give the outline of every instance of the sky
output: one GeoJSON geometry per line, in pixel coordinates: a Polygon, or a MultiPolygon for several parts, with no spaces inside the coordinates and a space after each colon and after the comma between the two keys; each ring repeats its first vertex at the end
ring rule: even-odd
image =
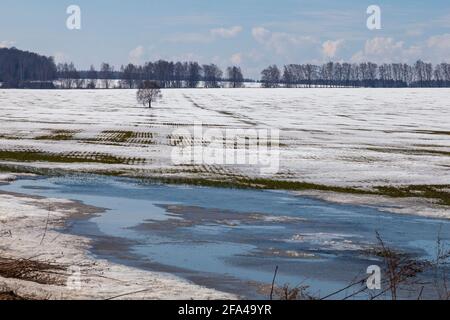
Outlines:
{"type": "Polygon", "coordinates": [[[434,62],[450,62],[450,0],[327,0],[167,0],[163,1],[145,0],[122,1],[118,0],[41,0],[0,0],[0,47],[15,47],[55,57],[57,62],[73,61],[79,69],[86,69],[92,64],[98,67],[103,62],[108,62],[119,68],[121,64],[138,63],[160,59],[175,60],[193,60],[202,63],[215,63],[224,68],[230,65],[240,65],[247,77],[259,78],[261,70],[270,64],[309,63],[320,63],[332,60],[353,62],[370,61],[379,62],[413,62],[418,59],[434,62]],[[81,10],[81,30],[67,29],[66,22],[70,15],[66,12],[69,5],[77,5],[81,10]],[[381,10],[381,29],[371,30],[367,27],[367,8],[371,5],[377,5],[381,10]]]}

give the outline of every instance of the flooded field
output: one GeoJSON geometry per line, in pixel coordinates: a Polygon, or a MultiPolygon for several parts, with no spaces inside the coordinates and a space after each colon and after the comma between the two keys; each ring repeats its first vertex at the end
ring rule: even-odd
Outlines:
{"type": "MultiPolygon", "coordinates": [[[[0,191],[4,191],[44,197],[78,200],[90,205],[108,210],[89,219],[71,219],[61,231],[83,236],[92,239],[91,254],[98,258],[108,259],[119,263],[144,269],[171,273],[204,286],[250,298],[267,298],[267,289],[272,280],[275,267],[279,267],[277,284],[308,285],[312,294],[322,296],[345,287],[355,279],[365,275],[368,266],[382,264],[381,258],[373,254],[373,250],[378,247],[376,232],[380,233],[386,243],[400,252],[405,252],[418,259],[433,259],[436,252],[436,240],[439,235],[446,244],[450,244],[450,224],[448,220],[430,219],[407,215],[397,215],[362,206],[339,205],[306,197],[299,197],[287,192],[262,191],[163,185],[143,183],[137,180],[84,175],[61,177],[18,180],[10,185],[0,187],[0,191]]],[[[333,298],[338,298],[348,294],[349,290],[333,298]]],[[[426,295],[433,295],[433,291],[426,291],[426,295]]]]}

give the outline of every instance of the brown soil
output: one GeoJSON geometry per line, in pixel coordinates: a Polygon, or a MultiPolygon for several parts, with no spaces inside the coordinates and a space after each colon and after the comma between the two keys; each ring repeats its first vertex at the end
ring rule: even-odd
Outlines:
{"type": "Polygon", "coordinates": [[[13,292],[0,292],[0,301],[4,301],[9,300],[7,301],[12,301],[27,300],[17,295],[13,292]]]}

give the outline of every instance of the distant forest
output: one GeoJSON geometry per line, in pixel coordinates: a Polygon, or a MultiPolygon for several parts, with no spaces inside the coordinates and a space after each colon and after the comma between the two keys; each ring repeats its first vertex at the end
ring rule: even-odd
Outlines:
{"type": "MultiPolygon", "coordinates": [[[[215,64],[201,65],[197,62],[172,62],[161,60],[140,65],[129,64],[117,70],[108,63],[103,63],[97,71],[93,65],[89,70],[77,70],[73,63],[55,64],[54,59],[14,48],[9,49],[3,48],[0,52],[0,82],[2,88],[27,88],[42,89],[57,88],[68,89],[125,88],[129,89],[136,88],[144,81],[148,80],[157,81],[161,88],[196,88],[200,86],[208,88],[218,88],[224,86],[235,88],[243,87],[245,82],[256,82],[245,78],[240,67],[234,66],[228,67],[225,73],[215,64]]],[[[292,64],[284,66],[281,71],[275,64],[261,71],[261,85],[268,88],[285,87],[291,88],[298,87],[384,87],[388,88],[415,87],[450,87],[450,63],[444,63],[436,65],[418,60],[414,65],[398,63],[386,64],[377,64],[369,62],[356,64],[328,62],[322,65],[304,64],[292,64]]]]}
{"type": "Polygon", "coordinates": [[[286,87],[384,87],[389,88],[412,87],[450,87],[450,63],[443,63],[436,65],[419,60],[413,65],[397,63],[385,64],[377,64],[369,62],[361,63],[357,64],[329,62],[320,66],[309,64],[291,64],[284,67],[283,72],[275,65],[269,67],[262,71],[262,76],[261,81],[264,87],[277,87],[281,84],[286,87]]]}
{"type": "Polygon", "coordinates": [[[100,88],[115,88],[130,89],[137,88],[143,82],[148,80],[157,81],[161,88],[196,88],[201,85],[207,88],[220,88],[223,82],[227,82],[228,86],[234,88],[242,88],[245,82],[251,82],[254,80],[245,79],[243,75],[240,67],[234,66],[228,67],[225,74],[216,64],[202,65],[196,62],[171,62],[163,60],[153,62],[148,62],[141,66],[130,64],[121,67],[120,70],[116,70],[108,63],[103,63],[98,71],[92,65],[88,71],[78,71],[72,63],[57,64],[57,73],[60,87],[68,89],[71,88],[88,88],[92,89],[98,87],[100,81],[100,88]]]}
{"type": "Polygon", "coordinates": [[[34,53],[22,51],[14,48],[9,49],[5,48],[0,48],[0,81],[2,84],[2,88],[37,88],[52,87],[51,82],[52,81],[57,78],[57,70],[53,58],[38,55],[34,53]]]}

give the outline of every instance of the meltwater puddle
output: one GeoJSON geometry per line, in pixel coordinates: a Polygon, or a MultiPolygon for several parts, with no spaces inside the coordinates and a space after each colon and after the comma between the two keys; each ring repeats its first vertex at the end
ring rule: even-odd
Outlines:
{"type": "Polygon", "coordinates": [[[242,295],[248,298],[267,298],[267,288],[271,283],[275,267],[279,267],[277,284],[308,285],[311,293],[323,296],[344,287],[365,273],[367,266],[381,263],[367,253],[370,249],[377,245],[376,232],[380,233],[386,243],[395,248],[425,258],[433,257],[436,249],[432,244],[436,242],[438,234],[445,241],[450,241],[450,221],[411,216],[390,214],[366,207],[334,204],[320,200],[296,196],[286,192],[243,190],[151,184],[142,184],[138,180],[88,175],[18,180],[9,185],[0,186],[0,190],[25,194],[76,200],[108,210],[104,213],[90,219],[70,221],[66,231],[94,239],[93,255],[136,267],[172,273],[206,286],[242,295]]]}

